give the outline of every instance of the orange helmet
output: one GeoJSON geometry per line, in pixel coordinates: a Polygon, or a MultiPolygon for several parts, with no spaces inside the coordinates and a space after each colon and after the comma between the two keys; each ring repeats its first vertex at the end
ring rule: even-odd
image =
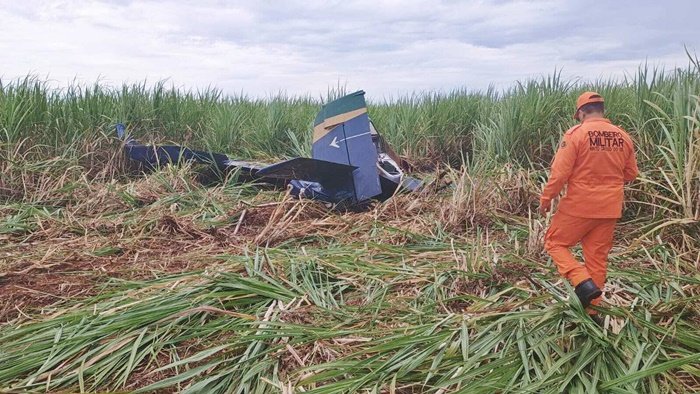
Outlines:
{"type": "Polygon", "coordinates": [[[599,94],[595,92],[587,91],[589,92],[585,92],[578,97],[576,105],[576,110],[574,114],[574,119],[578,121],[578,112],[581,108],[583,106],[587,104],[594,103],[603,103],[604,101],[603,97],[599,94]]]}

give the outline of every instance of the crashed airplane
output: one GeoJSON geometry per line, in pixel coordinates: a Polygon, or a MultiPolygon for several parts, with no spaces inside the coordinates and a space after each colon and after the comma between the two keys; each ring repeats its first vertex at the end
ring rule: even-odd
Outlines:
{"type": "Polygon", "coordinates": [[[174,145],[149,146],[140,144],[128,135],[123,123],[116,126],[117,136],[124,141],[124,150],[129,158],[151,169],[162,165],[189,162],[208,164],[223,173],[238,171],[239,180],[263,183],[290,188],[291,194],[329,203],[336,207],[347,209],[366,206],[372,200],[384,201],[392,196],[399,189],[414,191],[421,187],[421,182],[404,174],[401,161],[375,129],[368,115],[363,91],[358,91],[325,104],[314,121],[312,152],[312,158],[299,157],[267,166],[231,159],[225,154],[205,152],[174,145]]]}

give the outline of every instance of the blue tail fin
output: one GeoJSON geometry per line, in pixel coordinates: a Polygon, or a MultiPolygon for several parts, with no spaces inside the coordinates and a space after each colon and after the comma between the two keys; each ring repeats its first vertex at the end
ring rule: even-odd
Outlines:
{"type": "Polygon", "coordinates": [[[355,197],[358,202],[365,201],[382,193],[377,167],[378,152],[372,140],[370,129],[370,124],[363,91],[359,91],[330,102],[323,106],[314,123],[312,158],[357,167],[353,174],[353,184],[355,197]]]}

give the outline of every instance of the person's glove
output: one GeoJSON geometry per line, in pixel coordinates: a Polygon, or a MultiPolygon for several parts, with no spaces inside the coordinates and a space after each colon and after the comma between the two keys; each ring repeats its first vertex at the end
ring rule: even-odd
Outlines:
{"type": "Polygon", "coordinates": [[[540,201],[539,212],[542,216],[546,216],[549,211],[551,210],[551,200],[547,199],[541,199],[540,201]]]}

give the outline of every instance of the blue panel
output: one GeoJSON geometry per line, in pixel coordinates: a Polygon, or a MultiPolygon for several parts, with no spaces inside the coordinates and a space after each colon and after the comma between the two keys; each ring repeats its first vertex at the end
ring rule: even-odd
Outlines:
{"type": "Polygon", "coordinates": [[[342,123],[334,128],[324,136],[315,142],[312,146],[312,157],[315,159],[323,160],[346,165],[351,165],[346,144],[337,143],[345,140],[345,136],[342,123]]]}
{"type": "Polygon", "coordinates": [[[312,158],[350,165],[357,167],[353,174],[354,193],[358,203],[381,194],[381,187],[376,165],[378,157],[376,147],[372,141],[369,126],[369,119],[366,113],[356,117],[337,126],[313,144],[312,149],[312,158]]]}
{"type": "Polygon", "coordinates": [[[137,161],[152,167],[160,165],[165,165],[169,163],[176,164],[183,162],[195,162],[207,164],[214,164],[220,168],[224,168],[228,159],[226,155],[215,153],[211,153],[200,151],[194,151],[184,147],[171,145],[159,146],[148,146],[131,144],[124,147],[130,159],[137,161]]]}
{"type": "Polygon", "coordinates": [[[348,153],[350,165],[358,167],[354,172],[355,193],[358,201],[363,201],[381,194],[381,187],[377,167],[378,156],[376,147],[373,142],[370,133],[369,119],[366,113],[354,118],[344,123],[345,141],[336,141],[337,146],[346,147],[348,153]]]}

